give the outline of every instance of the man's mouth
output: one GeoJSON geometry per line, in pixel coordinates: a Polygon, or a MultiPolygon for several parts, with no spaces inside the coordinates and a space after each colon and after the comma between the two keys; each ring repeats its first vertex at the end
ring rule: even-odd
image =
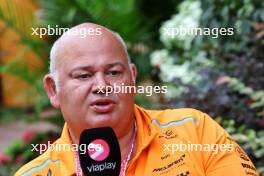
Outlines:
{"type": "Polygon", "coordinates": [[[100,98],[102,99],[98,99],[92,102],[91,105],[92,108],[95,112],[100,113],[107,113],[112,111],[114,107],[115,103],[113,100],[106,98],[100,98]]]}

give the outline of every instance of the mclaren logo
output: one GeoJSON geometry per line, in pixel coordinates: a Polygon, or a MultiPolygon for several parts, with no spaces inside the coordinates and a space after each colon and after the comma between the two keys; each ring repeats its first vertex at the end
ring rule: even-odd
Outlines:
{"type": "Polygon", "coordinates": [[[173,167],[174,166],[179,164],[183,162],[185,158],[185,154],[184,154],[180,156],[180,158],[170,163],[165,166],[158,168],[154,168],[152,172],[159,172],[167,170],[173,167]]]}

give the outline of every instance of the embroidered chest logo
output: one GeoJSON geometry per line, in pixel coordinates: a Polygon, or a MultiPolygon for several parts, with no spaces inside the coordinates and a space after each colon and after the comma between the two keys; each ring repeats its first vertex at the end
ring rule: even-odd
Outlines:
{"type": "Polygon", "coordinates": [[[175,135],[173,131],[169,129],[170,130],[166,130],[163,134],[159,136],[159,138],[172,139],[177,137],[176,133],[175,135]]]}

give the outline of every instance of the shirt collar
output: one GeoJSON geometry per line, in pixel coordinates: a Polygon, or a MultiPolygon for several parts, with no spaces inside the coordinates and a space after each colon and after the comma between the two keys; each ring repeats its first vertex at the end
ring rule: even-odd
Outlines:
{"type": "Polygon", "coordinates": [[[151,118],[145,109],[142,108],[136,105],[134,107],[134,112],[136,120],[137,128],[137,138],[136,143],[137,141],[136,148],[136,154],[133,160],[136,160],[140,154],[151,142],[157,134],[158,132],[157,127],[151,123],[151,118]]]}

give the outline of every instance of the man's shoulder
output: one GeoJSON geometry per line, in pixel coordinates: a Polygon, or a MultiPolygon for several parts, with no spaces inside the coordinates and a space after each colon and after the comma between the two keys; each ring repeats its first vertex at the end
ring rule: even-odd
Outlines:
{"type": "MultiPolygon", "coordinates": [[[[36,158],[24,165],[16,172],[15,176],[19,176],[44,175],[57,175],[56,173],[58,169],[55,169],[61,164],[61,160],[60,162],[58,151],[49,149],[51,148],[48,146],[50,148],[36,158]]],[[[62,139],[60,138],[53,143],[50,145],[56,145],[62,143],[62,139]]]]}
{"type": "Polygon", "coordinates": [[[46,174],[47,176],[49,172],[49,168],[54,167],[53,165],[55,165],[59,164],[59,160],[55,160],[51,159],[51,155],[50,151],[47,151],[45,152],[39,156],[23,166],[16,172],[15,176],[22,176],[37,175],[39,171],[40,174],[43,175],[43,173],[48,173],[46,174]]]}

